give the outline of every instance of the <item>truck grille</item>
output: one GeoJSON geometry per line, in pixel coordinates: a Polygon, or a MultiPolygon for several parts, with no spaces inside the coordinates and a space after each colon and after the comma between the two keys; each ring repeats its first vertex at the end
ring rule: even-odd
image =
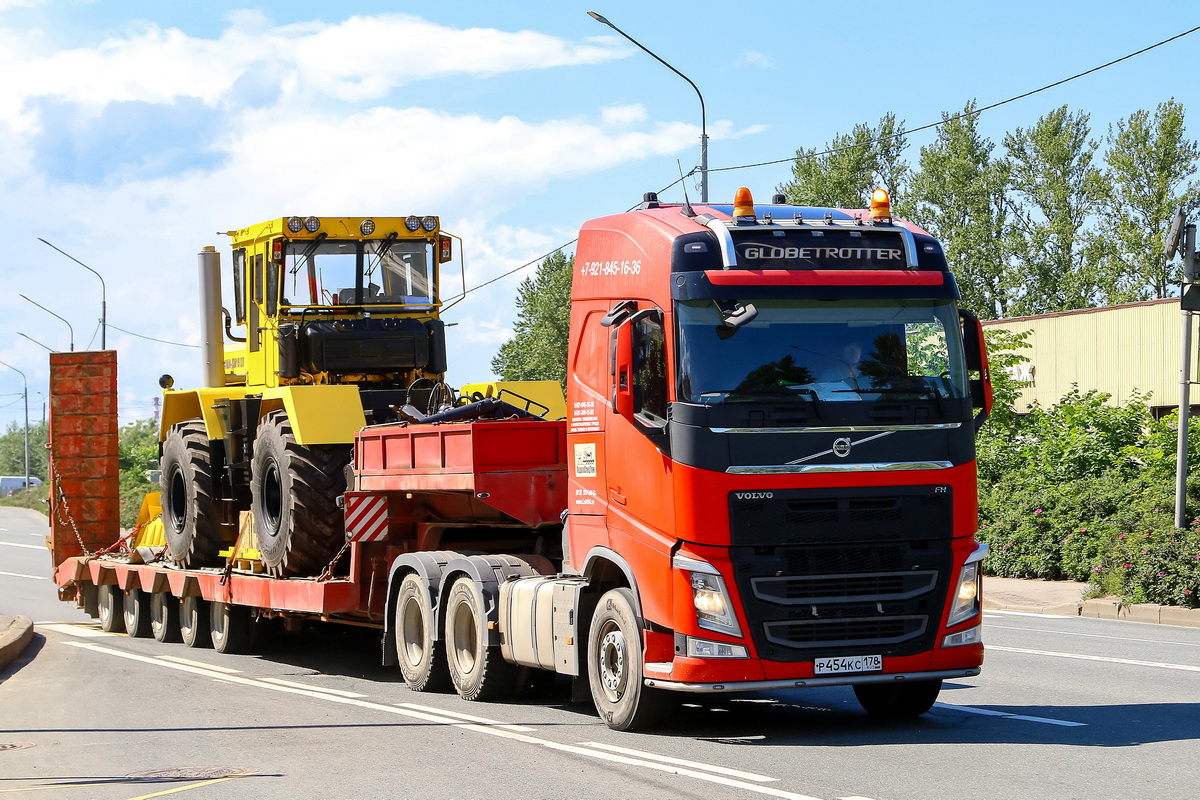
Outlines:
{"type": "Polygon", "coordinates": [[[749,504],[730,499],[734,545],[730,551],[735,581],[742,599],[750,634],[761,657],[782,662],[804,661],[819,657],[872,653],[887,656],[913,655],[933,647],[952,571],[952,503],[947,487],[919,486],[776,491],[749,504]]]}

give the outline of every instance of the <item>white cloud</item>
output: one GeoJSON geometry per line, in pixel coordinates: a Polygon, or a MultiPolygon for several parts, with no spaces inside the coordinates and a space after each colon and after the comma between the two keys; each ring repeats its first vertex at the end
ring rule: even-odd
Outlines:
{"type": "Polygon", "coordinates": [[[774,61],[768,56],[760,52],[754,51],[745,51],[742,56],[738,66],[744,66],[758,68],[770,68],[774,66],[774,61]]]}
{"type": "Polygon", "coordinates": [[[602,119],[605,125],[616,126],[626,126],[645,121],[648,116],[645,107],[639,103],[630,105],[612,106],[602,109],[602,119]]]}

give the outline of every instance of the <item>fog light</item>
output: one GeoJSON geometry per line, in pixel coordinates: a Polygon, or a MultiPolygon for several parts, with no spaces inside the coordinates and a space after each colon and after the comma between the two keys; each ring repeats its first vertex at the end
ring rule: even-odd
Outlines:
{"type": "Polygon", "coordinates": [[[686,652],[689,657],[706,658],[748,658],[748,650],[746,646],[725,643],[687,637],[687,647],[686,652]]]}
{"type": "Polygon", "coordinates": [[[982,635],[981,626],[976,626],[966,630],[948,635],[943,638],[941,647],[945,648],[978,644],[982,642],[982,635]]]}

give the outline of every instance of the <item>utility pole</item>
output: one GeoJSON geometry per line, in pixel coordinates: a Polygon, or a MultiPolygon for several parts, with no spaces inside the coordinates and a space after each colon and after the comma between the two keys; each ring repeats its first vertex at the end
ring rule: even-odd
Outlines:
{"type": "Polygon", "coordinates": [[[1181,357],[1176,476],[1175,518],[1174,523],[1177,528],[1183,528],[1186,524],[1186,489],[1189,428],[1192,349],[1193,312],[1200,311],[1200,292],[1195,283],[1200,266],[1197,259],[1196,244],[1196,224],[1187,222],[1182,206],[1177,212],[1165,242],[1165,256],[1169,260],[1178,253],[1182,261],[1182,270],[1180,300],[1181,312],[1181,357]]]}

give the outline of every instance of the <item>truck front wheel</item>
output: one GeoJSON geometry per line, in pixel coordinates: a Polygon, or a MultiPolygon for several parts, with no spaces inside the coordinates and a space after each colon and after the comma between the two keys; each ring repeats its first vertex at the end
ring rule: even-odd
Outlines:
{"type": "Polygon", "coordinates": [[[314,575],[327,565],[343,544],[344,529],[342,513],[335,502],[345,489],[344,468],[351,456],[350,445],[299,445],[285,411],[273,411],[259,423],[252,462],[252,502],[258,550],[268,573],[277,577],[289,575],[314,575]]]}
{"type": "Polygon", "coordinates": [[[942,685],[942,680],[910,681],[890,683],[875,683],[854,685],[853,689],[860,704],[869,715],[880,718],[897,719],[916,717],[929,711],[936,701],[942,685]]]}
{"type": "Polygon", "coordinates": [[[167,552],[170,560],[181,567],[188,568],[217,565],[221,563],[219,555],[223,542],[220,527],[221,501],[214,499],[216,485],[213,473],[211,444],[201,420],[190,420],[172,426],[162,446],[160,486],[167,552]]]}
{"type": "Polygon", "coordinates": [[[421,578],[413,572],[404,577],[399,588],[396,602],[394,626],[398,660],[406,685],[414,691],[423,692],[442,691],[450,687],[450,677],[444,654],[443,642],[434,638],[435,621],[432,612],[428,592],[421,578]]]}
{"type": "Polygon", "coordinates": [[[599,715],[609,727],[618,730],[643,730],[653,726],[670,707],[671,699],[669,693],[644,686],[643,678],[643,660],[641,628],[634,610],[633,595],[629,588],[616,588],[603,595],[594,612],[588,638],[588,678],[592,696],[599,715]]]}
{"type": "Polygon", "coordinates": [[[444,642],[451,681],[459,695],[465,700],[490,701],[504,699],[512,695],[516,688],[517,666],[503,660],[499,647],[487,647],[487,623],[481,591],[472,578],[463,576],[457,579],[448,593],[444,642]]]}

